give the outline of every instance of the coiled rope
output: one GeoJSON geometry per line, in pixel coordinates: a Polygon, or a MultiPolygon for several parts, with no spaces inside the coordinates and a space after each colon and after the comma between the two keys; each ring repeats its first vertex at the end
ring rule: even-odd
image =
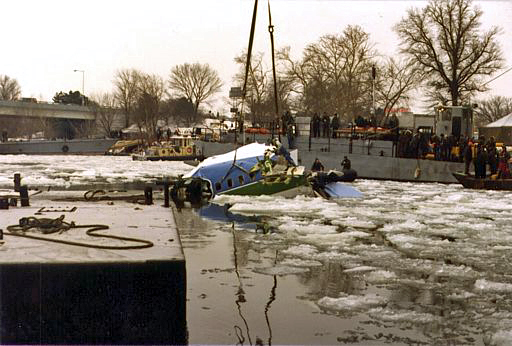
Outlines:
{"type": "Polygon", "coordinates": [[[87,225],[77,225],[73,222],[67,223],[64,219],[64,215],[62,215],[56,219],[31,217],[21,218],[18,225],[13,225],[7,226],[7,232],[3,233],[7,235],[57,243],[76,246],[98,249],[123,250],[140,249],[152,247],[154,244],[150,241],[142,239],[97,233],[97,231],[109,229],[108,225],[95,224],[87,225]],[[78,242],[27,234],[28,231],[35,230],[45,234],[62,233],[68,231],[73,228],[90,228],[85,232],[88,236],[100,238],[105,238],[136,243],[140,245],[128,245],[118,246],[94,244],[78,242]]]}

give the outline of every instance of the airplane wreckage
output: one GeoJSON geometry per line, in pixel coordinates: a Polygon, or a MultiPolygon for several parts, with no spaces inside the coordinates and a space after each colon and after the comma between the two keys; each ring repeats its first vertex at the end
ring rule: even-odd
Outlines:
{"type": "Polygon", "coordinates": [[[218,195],[249,195],[253,196],[266,195],[276,195],[288,197],[293,197],[300,194],[322,197],[326,199],[352,197],[359,197],[363,194],[353,187],[342,183],[354,181],[357,174],[353,170],[342,172],[337,171],[321,172],[306,172],[304,166],[298,166],[290,153],[275,140],[272,145],[253,143],[240,147],[233,151],[220,155],[210,157],[201,162],[190,172],[175,181],[170,192],[170,196],[178,208],[184,207],[187,202],[194,208],[208,203],[218,195]]]}

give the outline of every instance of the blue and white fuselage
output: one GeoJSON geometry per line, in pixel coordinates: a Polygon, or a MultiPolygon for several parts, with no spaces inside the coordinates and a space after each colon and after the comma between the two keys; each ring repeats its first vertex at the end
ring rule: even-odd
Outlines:
{"type": "Polygon", "coordinates": [[[252,143],[247,145],[240,147],[233,151],[220,155],[213,156],[206,159],[182,178],[201,178],[209,182],[211,190],[214,195],[221,194],[232,190],[239,189],[240,187],[255,183],[263,178],[262,169],[254,169],[259,163],[265,159],[266,152],[267,156],[270,160],[275,160],[275,156],[274,152],[276,148],[274,146],[257,143],[252,143]]]}

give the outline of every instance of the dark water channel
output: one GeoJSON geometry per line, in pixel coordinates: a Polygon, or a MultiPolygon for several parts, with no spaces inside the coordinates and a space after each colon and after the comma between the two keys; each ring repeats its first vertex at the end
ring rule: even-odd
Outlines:
{"type": "Polygon", "coordinates": [[[320,298],[327,296],[337,296],[340,291],[356,293],[361,292],[388,295],[387,289],[367,285],[363,282],[351,279],[339,264],[329,263],[311,268],[303,268],[280,266],[282,244],[273,241],[271,235],[258,233],[248,224],[241,228],[236,223],[212,221],[198,216],[196,212],[188,209],[175,213],[187,262],[187,319],[190,344],[224,344],[255,345],[259,344],[358,345],[428,345],[430,341],[411,325],[397,325],[376,321],[356,309],[342,313],[338,312],[323,311],[316,303],[320,298]]]}

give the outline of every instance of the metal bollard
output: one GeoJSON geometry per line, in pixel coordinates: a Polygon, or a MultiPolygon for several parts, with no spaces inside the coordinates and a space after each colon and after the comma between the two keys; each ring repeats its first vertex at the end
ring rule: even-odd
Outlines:
{"type": "Polygon", "coordinates": [[[14,176],[14,190],[15,192],[19,192],[21,181],[21,177],[20,173],[15,173],[14,176]]]}
{"type": "Polygon", "coordinates": [[[153,191],[152,187],[149,186],[145,188],[144,192],[145,200],[145,204],[148,205],[152,205],[153,203],[153,191]]]}
{"type": "Polygon", "coordinates": [[[168,208],[169,206],[169,182],[167,181],[165,182],[164,183],[164,207],[168,208]]]}
{"type": "Polygon", "coordinates": [[[9,201],[7,197],[0,197],[0,209],[9,209],[9,201]]]}
{"type": "Polygon", "coordinates": [[[20,196],[20,205],[23,207],[30,206],[29,201],[28,191],[28,187],[25,185],[21,186],[20,186],[19,190],[20,196]]]}

